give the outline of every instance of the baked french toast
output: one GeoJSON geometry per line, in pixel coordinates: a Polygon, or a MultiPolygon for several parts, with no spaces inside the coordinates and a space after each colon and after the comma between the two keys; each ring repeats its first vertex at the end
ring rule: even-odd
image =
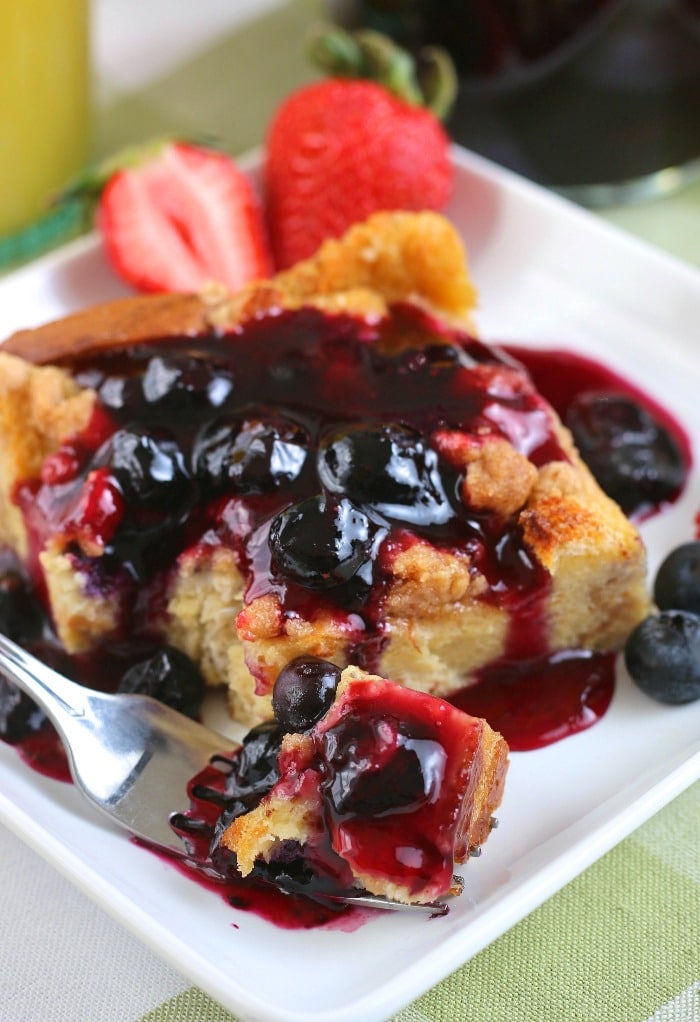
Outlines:
{"type": "Polygon", "coordinates": [[[280,880],[289,889],[313,894],[358,888],[402,903],[429,903],[454,891],[453,865],[478,852],[491,831],[503,791],[509,755],[505,741],[482,720],[471,717],[442,700],[349,667],[332,679],[333,665],[301,659],[285,667],[275,686],[275,706],[280,733],[276,782],[251,809],[241,812],[246,786],[233,786],[231,819],[225,811],[219,823],[213,861],[225,869],[227,853],[233,853],[237,870],[243,875],[280,880]],[[324,712],[318,692],[319,680],[329,687],[335,682],[324,712]]]}
{"type": "Polygon", "coordinates": [[[439,214],[377,214],[288,271],[231,295],[213,287],[200,295],[148,295],[109,303],[8,338],[0,355],[0,542],[15,551],[46,598],[59,639],[70,653],[80,654],[138,638],[166,641],[188,653],[212,685],[227,685],[233,717],[248,725],[269,717],[272,686],[282,667],[301,653],[360,668],[444,698],[473,683],[485,667],[518,658],[533,660],[560,650],[615,651],[648,611],[644,549],[637,530],[596,484],[557,416],[516,361],[476,340],[473,319],[476,298],[458,234],[439,214]]]}

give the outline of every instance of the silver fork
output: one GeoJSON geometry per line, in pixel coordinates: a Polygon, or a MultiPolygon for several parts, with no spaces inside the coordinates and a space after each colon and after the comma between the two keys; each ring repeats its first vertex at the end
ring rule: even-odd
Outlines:
{"type": "MultiPolygon", "coordinates": [[[[149,697],[140,695],[107,694],[85,688],[49,667],[0,633],[0,673],[27,694],[44,710],[59,734],[67,754],[71,774],[78,789],[92,805],[148,845],[181,858],[189,858],[184,839],[168,823],[176,808],[187,803],[187,784],[212,760],[236,749],[238,744],[149,697]]],[[[325,896],[329,900],[347,902],[383,909],[419,911],[433,916],[445,914],[449,909],[443,901],[407,905],[358,890],[325,896]]],[[[461,878],[454,877],[453,893],[461,893],[461,878]]]]}

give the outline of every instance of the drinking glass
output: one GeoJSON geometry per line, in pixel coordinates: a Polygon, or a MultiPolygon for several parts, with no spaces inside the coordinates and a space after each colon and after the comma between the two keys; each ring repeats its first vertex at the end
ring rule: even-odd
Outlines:
{"type": "Polygon", "coordinates": [[[89,79],[88,0],[0,0],[0,266],[20,261],[48,246],[69,227],[70,209],[52,208],[52,200],[79,171],[86,160],[89,138],[89,79]]]}

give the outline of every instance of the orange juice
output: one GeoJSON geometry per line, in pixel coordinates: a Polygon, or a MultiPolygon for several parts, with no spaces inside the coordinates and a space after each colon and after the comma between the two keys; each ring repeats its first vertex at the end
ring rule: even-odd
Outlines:
{"type": "Polygon", "coordinates": [[[80,169],[86,159],[88,136],[88,0],[0,0],[0,237],[22,228],[46,211],[48,202],[80,169]]]}

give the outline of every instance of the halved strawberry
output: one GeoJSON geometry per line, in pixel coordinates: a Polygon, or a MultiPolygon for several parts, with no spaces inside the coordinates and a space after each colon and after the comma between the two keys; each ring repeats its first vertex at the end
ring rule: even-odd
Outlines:
{"type": "Polygon", "coordinates": [[[116,171],[109,179],[99,198],[97,223],[112,265],[122,278],[140,291],[195,292],[208,281],[217,281],[234,291],[250,281],[270,274],[272,266],[262,215],[252,185],[232,159],[224,153],[187,143],[169,142],[150,158],[116,171]]]}

